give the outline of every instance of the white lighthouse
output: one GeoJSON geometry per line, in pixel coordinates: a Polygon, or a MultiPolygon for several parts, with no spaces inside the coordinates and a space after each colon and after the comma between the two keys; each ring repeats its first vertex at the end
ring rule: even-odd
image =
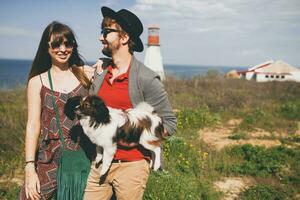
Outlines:
{"type": "Polygon", "coordinates": [[[165,79],[165,75],[163,65],[160,47],[159,38],[159,27],[157,26],[150,26],[148,29],[148,42],[144,62],[145,65],[160,75],[161,80],[163,80],[165,79]]]}

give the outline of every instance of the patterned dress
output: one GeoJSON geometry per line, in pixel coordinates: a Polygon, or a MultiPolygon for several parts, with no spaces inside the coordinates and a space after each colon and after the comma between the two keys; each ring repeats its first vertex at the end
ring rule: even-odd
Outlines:
{"type": "MultiPolygon", "coordinates": [[[[56,179],[56,174],[61,153],[61,142],[59,138],[59,133],[51,98],[52,93],[50,89],[43,85],[42,84],[41,93],[42,108],[41,117],[41,134],[40,134],[38,150],[36,157],[36,169],[40,182],[42,200],[48,200],[55,196],[57,184],[56,179]]],[[[82,85],[78,85],[74,90],[68,93],[63,93],[54,91],[54,95],[59,115],[61,125],[67,148],[71,150],[78,150],[79,148],[83,148],[87,155],[93,157],[94,146],[83,133],[81,128],[77,119],[73,120],[73,121],[66,117],[64,113],[64,106],[68,98],[75,96],[85,96],[89,93],[82,85]]],[[[24,200],[26,199],[25,190],[24,185],[21,189],[19,199],[24,200]]]]}

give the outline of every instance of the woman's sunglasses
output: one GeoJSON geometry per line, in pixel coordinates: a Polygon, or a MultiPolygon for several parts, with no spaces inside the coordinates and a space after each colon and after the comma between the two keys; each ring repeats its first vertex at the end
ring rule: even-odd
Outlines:
{"type": "Polygon", "coordinates": [[[101,31],[101,33],[105,39],[109,33],[114,32],[120,32],[120,30],[112,29],[108,28],[103,28],[101,31]]]}
{"type": "Polygon", "coordinates": [[[49,46],[50,46],[52,50],[57,51],[58,51],[60,50],[60,46],[63,45],[65,46],[66,50],[70,50],[73,49],[73,48],[75,44],[75,42],[73,41],[66,41],[62,42],[58,41],[52,41],[54,42],[49,42],[49,46]]]}

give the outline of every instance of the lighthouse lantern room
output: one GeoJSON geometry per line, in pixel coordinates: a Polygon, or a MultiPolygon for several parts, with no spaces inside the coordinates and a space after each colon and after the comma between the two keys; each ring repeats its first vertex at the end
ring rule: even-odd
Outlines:
{"type": "Polygon", "coordinates": [[[147,46],[144,63],[145,65],[160,75],[161,80],[164,80],[165,76],[164,71],[160,46],[159,31],[161,29],[157,26],[150,26],[148,29],[148,41],[147,46]]]}

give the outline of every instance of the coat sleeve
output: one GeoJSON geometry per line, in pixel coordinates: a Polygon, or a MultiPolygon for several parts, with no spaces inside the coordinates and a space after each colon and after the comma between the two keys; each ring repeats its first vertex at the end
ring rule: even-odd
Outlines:
{"type": "Polygon", "coordinates": [[[175,116],[172,110],[171,105],[168,99],[168,97],[163,85],[160,80],[158,75],[152,78],[146,77],[148,78],[144,77],[145,78],[142,84],[143,90],[144,100],[154,107],[155,110],[163,120],[163,124],[165,129],[168,131],[169,135],[173,135],[176,131],[177,121],[175,116]]]}

